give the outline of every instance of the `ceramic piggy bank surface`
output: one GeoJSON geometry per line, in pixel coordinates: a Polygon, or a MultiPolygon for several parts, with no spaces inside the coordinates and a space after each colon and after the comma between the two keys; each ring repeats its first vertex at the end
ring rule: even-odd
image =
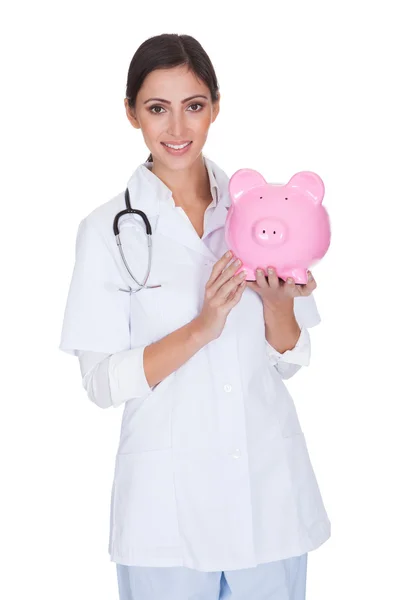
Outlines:
{"type": "Polygon", "coordinates": [[[286,185],[268,184],[259,172],[249,169],[240,169],[230,178],[229,189],[231,204],[227,216],[225,228],[225,238],[228,246],[243,263],[236,273],[246,269],[247,275],[246,280],[256,280],[255,269],[259,267],[266,269],[269,265],[275,268],[278,276],[285,281],[288,277],[292,277],[296,283],[307,283],[307,271],[325,255],[329,247],[331,234],[329,216],[322,204],[325,189],[322,179],[313,172],[305,171],[295,174],[286,185]]]}

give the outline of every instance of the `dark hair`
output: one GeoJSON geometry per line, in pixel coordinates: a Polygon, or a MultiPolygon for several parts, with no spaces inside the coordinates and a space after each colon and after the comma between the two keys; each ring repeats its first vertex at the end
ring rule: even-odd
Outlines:
{"type": "MultiPolygon", "coordinates": [[[[129,67],[126,88],[126,96],[129,106],[134,109],[137,95],[147,75],[157,69],[167,69],[183,65],[187,65],[192,72],[207,85],[210,91],[212,101],[215,102],[219,97],[219,87],[216,75],[209,57],[199,42],[190,35],[162,34],[147,39],[137,49],[132,59],[129,67]]],[[[153,161],[152,153],[146,161],[153,161]]]]}

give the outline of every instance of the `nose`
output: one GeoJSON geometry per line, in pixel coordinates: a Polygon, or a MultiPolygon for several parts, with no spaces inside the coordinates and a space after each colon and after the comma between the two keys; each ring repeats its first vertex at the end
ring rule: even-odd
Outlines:
{"type": "Polygon", "coordinates": [[[170,135],[174,138],[181,139],[183,138],[184,126],[184,117],[180,114],[175,114],[171,113],[170,121],[169,124],[168,135],[170,135]]]}
{"type": "Polygon", "coordinates": [[[264,218],[255,223],[253,233],[256,243],[263,245],[276,245],[281,244],[285,241],[287,233],[287,228],[284,222],[275,218],[264,218]]]}

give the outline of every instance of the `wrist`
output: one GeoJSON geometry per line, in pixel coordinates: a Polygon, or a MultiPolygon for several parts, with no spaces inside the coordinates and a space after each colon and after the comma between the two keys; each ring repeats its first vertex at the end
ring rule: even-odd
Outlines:
{"type": "Polygon", "coordinates": [[[265,332],[265,338],[278,352],[283,353],[287,350],[293,349],[297,342],[301,333],[301,329],[297,321],[293,311],[284,311],[280,310],[276,311],[272,311],[264,310],[265,332]]]}
{"type": "Polygon", "coordinates": [[[288,322],[295,320],[294,309],[294,299],[292,299],[287,302],[273,305],[263,302],[263,309],[264,319],[267,323],[267,321],[288,322]]]}
{"type": "Polygon", "coordinates": [[[188,327],[189,335],[191,340],[199,349],[204,346],[212,340],[210,336],[206,331],[198,316],[188,323],[188,327]]]}

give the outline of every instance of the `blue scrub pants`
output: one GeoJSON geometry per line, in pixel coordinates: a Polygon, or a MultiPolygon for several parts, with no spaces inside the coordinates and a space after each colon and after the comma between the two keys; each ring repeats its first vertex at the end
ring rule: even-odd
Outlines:
{"type": "Polygon", "coordinates": [[[253,568],[225,571],[202,572],[185,567],[144,567],[116,564],[120,600],[302,600],[306,599],[306,588],[307,554],[283,560],[261,564],[253,568]]]}

